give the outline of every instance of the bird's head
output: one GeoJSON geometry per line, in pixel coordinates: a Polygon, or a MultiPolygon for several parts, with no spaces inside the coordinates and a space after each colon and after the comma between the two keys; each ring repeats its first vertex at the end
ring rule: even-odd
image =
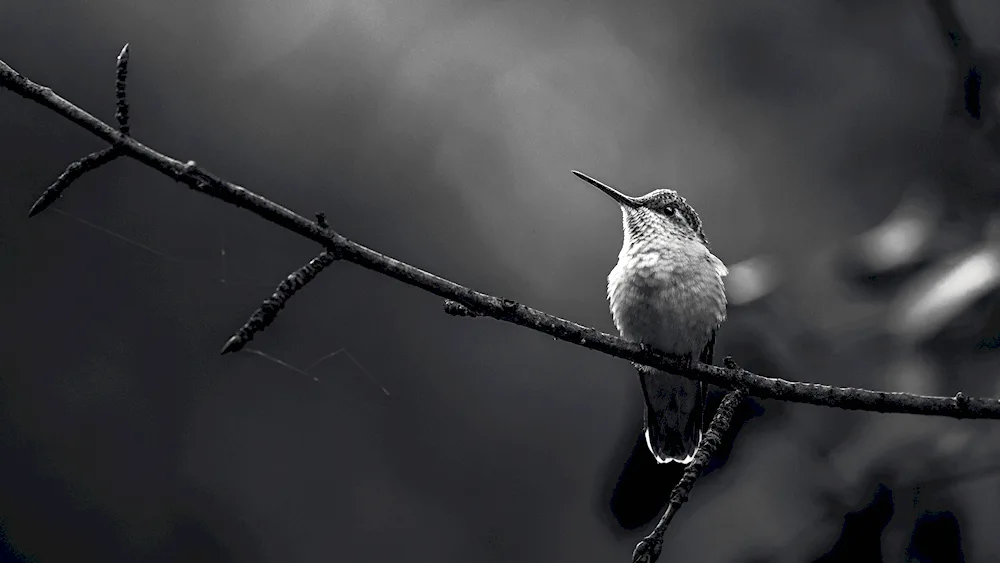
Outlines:
{"type": "Polygon", "coordinates": [[[668,189],[658,189],[639,197],[628,196],[609,186],[574,169],[573,174],[589,184],[597,188],[617,202],[622,210],[626,235],[639,236],[650,230],[659,230],[665,227],[670,231],[678,234],[691,236],[708,246],[700,218],[693,208],[676,191],[668,189]]]}

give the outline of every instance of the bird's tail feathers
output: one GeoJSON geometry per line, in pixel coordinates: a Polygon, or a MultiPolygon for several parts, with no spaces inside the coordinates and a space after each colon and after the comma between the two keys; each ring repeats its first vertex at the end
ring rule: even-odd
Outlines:
{"type": "Polygon", "coordinates": [[[644,433],[647,445],[659,463],[668,463],[675,462],[686,464],[691,462],[702,440],[703,417],[705,398],[705,384],[659,370],[652,370],[639,376],[643,379],[643,390],[646,397],[644,433]]]}
{"type": "MultiPolygon", "coordinates": [[[[694,447],[690,449],[690,453],[683,457],[660,457],[668,455],[664,451],[671,451],[663,447],[662,441],[655,447],[651,438],[648,427],[644,432],[646,443],[657,462],[661,464],[672,463],[678,463],[685,465],[692,463],[703,436],[699,430],[696,443],[694,447]]],[[[686,447],[683,451],[689,451],[686,447]]]]}

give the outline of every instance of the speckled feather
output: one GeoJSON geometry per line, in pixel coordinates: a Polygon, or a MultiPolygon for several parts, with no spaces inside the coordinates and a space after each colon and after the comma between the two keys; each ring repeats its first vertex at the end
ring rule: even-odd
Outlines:
{"type": "MultiPolygon", "coordinates": [[[[622,207],[623,215],[624,241],[618,263],[608,276],[608,296],[615,324],[624,338],[649,345],[669,353],[694,357],[713,345],[716,330],[726,318],[726,297],[722,278],[729,272],[722,261],[711,253],[698,216],[685,200],[671,190],[657,190],[637,199],[645,204],[639,208],[622,207]]],[[[640,376],[646,401],[645,432],[648,446],[659,462],[675,461],[688,462],[700,443],[705,391],[704,384],[665,372],[640,368],[640,376]]]]}

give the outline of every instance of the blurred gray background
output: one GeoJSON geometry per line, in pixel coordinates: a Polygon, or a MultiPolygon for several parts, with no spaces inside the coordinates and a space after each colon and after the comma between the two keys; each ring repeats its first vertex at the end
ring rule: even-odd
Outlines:
{"type": "MultiPolygon", "coordinates": [[[[172,157],[189,160],[301,213],[325,212],[332,227],[363,244],[463,284],[612,332],[604,284],[621,244],[620,216],[614,205],[568,173],[578,168],[636,196],[658,187],[677,188],[700,213],[716,254],[731,265],[731,313],[716,350],[767,376],[935,394],[999,395],[997,345],[996,112],[990,61],[1000,55],[1000,3],[960,1],[953,8],[974,39],[984,89],[978,120],[961,107],[963,67],[939,28],[941,2],[802,0],[635,2],[384,0],[232,0],[164,2],[5,0],[0,19],[0,60],[105,120],[113,123],[114,58],[126,41],[132,46],[129,86],[134,137],[172,157]]],[[[84,177],[49,211],[28,221],[27,208],[68,163],[102,144],[57,114],[0,90],[0,317],[0,524],[8,550],[36,561],[520,561],[624,561],[647,528],[629,531],[608,504],[641,416],[640,390],[630,364],[511,325],[444,315],[438,298],[348,264],[334,264],[294,300],[248,352],[220,358],[217,350],[282,278],[318,252],[314,246],[248,213],[191,192],[135,162],[120,160],[84,177]],[[297,371],[340,349],[307,373],[297,371]]],[[[990,467],[1000,445],[998,423],[856,413],[764,402],[739,436],[724,468],[705,477],[666,534],[668,560],[713,562],[871,560],[989,561],[999,552],[1000,481],[990,467]],[[896,502],[851,539],[844,515],[884,502],[887,489],[896,502]],[[948,554],[929,554],[920,525],[959,541],[948,554]],[[852,541],[869,555],[835,559],[852,541]]]]}

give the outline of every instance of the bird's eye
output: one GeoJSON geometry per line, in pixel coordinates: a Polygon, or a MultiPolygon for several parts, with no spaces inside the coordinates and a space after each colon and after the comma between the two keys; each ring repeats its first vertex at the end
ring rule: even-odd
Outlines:
{"type": "Polygon", "coordinates": [[[681,220],[686,224],[688,223],[686,217],[682,214],[678,208],[674,208],[673,211],[673,216],[681,220]]]}

